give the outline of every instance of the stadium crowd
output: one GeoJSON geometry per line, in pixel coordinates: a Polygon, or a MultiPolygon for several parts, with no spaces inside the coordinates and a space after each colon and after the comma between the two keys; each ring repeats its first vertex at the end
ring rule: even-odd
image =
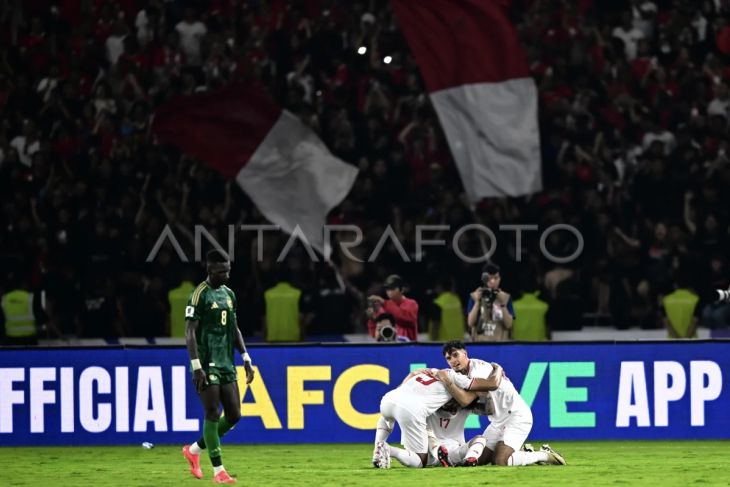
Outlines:
{"type": "MultiPolygon", "coordinates": [[[[2,205],[0,243],[4,292],[21,286],[36,292],[36,312],[50,337],[68,334],[83,337],[162,336],[168,334],[168,292],[185,280],[202,280],[204,271],[194,260],[194,225],[200,225],[226,246],[229,225],[267,223],[243,193],[202,163],[157,143],[149,127],[155,107],[171,96],[211,90],[237,80],[261,85],[320,135],[333,153],[361,170],[348,198],[330,214],[331,223],[360,225],[366,242],[354,251],[367,258],[387,225],[392,225],[411,261],[405,263],[393,244],[386,245],[376,262],[362,264],[337,255],[338,276],[326,263],[312,263],[304,249],[297,245],[281,265],[275,260],[289,236],[265,232],[260,262],[255,232],[237,232],[231,285],[239,297],[239,318],[246,335],[260,333],[265,312],[263,292],[282,280],[301,290],[306,336],[362,331],[365,327],[364,302],[392,272],[404,276],[427,321],[435,290],[452,288],[465,301],[480,276],[481,265],[464,262],[450,248],[428,248],[422,263],[414,262],[416,224],[450,224],[452,231],[476,221],[496,230],[498,245],[494,258],[501,265],[504,287],[514,294],[539,289],[551,308],[553,328],[579,326],[587,317],[615,327],[661,327],[661,297],[683,285],[703,296],[708,289],[728,289],[728,209],[724,188],[730,188],[728,132],[730,111],[730,4],[721,0],[515,0],[510,11],[525,46],[532,75],[538,84],[544,191],[529,198],[484,200],[473,210],[467,203],[447,145],[415,64],[388,3],[383,0],[210,0],[206,1],[140,0],[0,0],[0,185],[2,205]],[[555,223],[569,223],[581,231],[586,244],[578,260],[555,265],[539,251],[539,232],[555,223]],[[540,231],[524,233],[521,253],[517,256],[514,232],[497,232],[499,224],[537,224],[540,231]],[[151,263],[146,259],[167,224],[189,260],[185,263],[168,238],[151,263]]],[[[728,327],[727,312],[702,302],[700,316],[707,327],[728,327]]],[[[556,255],[570,255],[577,244],[570,234],[555,232],[546,245],[556,255]]],[[[467,233],[460,246],[469,256],[484,253],[476,234],[467,233]]]]}

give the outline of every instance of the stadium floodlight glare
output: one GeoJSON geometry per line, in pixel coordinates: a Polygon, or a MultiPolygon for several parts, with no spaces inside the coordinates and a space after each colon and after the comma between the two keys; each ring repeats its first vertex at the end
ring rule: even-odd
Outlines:
{"type": "Polygon", "coordinates": [[[360,55],[362,55],[366,54],[367,50],[367,47],[363,46],[361,46],[357,49],[357,53],[360,55]]]}
{"type": "Polygon", "coordinates": [[[383,62],[386,64],[390,64],[392,61],[392,57],[388,55],[383,58],[383,62]]]}

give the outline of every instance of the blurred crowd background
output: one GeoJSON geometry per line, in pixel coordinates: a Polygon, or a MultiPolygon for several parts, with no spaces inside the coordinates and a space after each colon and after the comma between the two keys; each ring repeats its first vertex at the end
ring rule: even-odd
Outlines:
{"type": "MultiPolygon", "coordinates": [[[[360,225],[366,240],[354,252],[365,260],[390,224],[412,262],[406,262],[390,242],[374,262],[359,263],[336,254],[334,266],[311,260],[302,245],[296,245],[281,264],[276,259],[289,236],[268,231],[259,250],[255,232],[236,232],[231,287],[239,296],[239,320],[245,336],[261,335],[266,317],[265,291],[281,281],[299,289],[302,336],[338,335],[365,331],[365,296],[380,292],[385,275],[398,272],[409,286],[406,294],[419,302],[422,331],[427,329],[435,296],[450,289],[464,302],[480,282],[481,265],[464,262],[449,248],[428,248],[421,262],[415,262],[415,225],[450,225],[447,241],[460,226],[479,222],[495,230],[498,246],[492,258],[501,265],[502,287],[516,298],[524,291],[537,291],[550,308],[548,323],[553,330],[586,326],[661,328],[661,298],[681,286],[703,297],[712,289],[728,289],[728,229],[730,70],[730,3],[723,0],[514,0],[509,13],[522,38],[539,92],[544,191],[527,198],[484,200],[474,209],[466,203],[458,174],[415,63],[386,0],[212,0],[206,1],[134,0],[0,0],[0,262],[3,293],[22,288],[34,294],[34,314],[44,337],[180,336],[170,316],[172,294],[185,281],[196,283],[205,278],[202,264],[194,262],[194,225],[201,225],[226,247],[230,225],[266,223],[243,192],[203,164],[157,143],[149,128],[155,107],[171,96],[212,90],[236,80],[260,85],[317,132],[336,156],[360,168],[359,176],[348,198],[330,214],[330,223],[360,225]],[[539,252],[540,232],[558,222],[576,226],[586,243],[578,260],[556,265],[539,252]],[[517,255],[514,232],[497,232],[499,224],[535,224],[540,230],[524,233],[521,252],[517,255]],[[145,261],[167,224],[189,262],[167,240],[151,263],[145,261]]],[[[702,300],[696,312],[704,327],[728,327],[728,309],[702,300]]],[[[577,244],[568,232],[554,232],[546,245],[555,255],[569,255],[577,244]]],[[[475,233],[467,233],[459,245],[466,254],[479,255],[484,250],[475,233]]]]}

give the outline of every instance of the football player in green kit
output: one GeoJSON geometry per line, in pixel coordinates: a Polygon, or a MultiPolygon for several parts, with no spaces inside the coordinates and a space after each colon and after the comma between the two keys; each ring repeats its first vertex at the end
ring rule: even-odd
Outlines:
{"type": "Polygon", "coordinates": [[[213,250],[206,254],[207,279],[198,285],[190,296],[185,310],[186,326],[186,343],[191,362],[193,382],[204,409],[205,417],[202,437],[194,443],[183,448],[183,454],[189,463],[191,474],[197,478],[204,477],[200,465],[200,454],[206,447],[214,470],[214,483],[236,483],[235,479],[229,476],[222,463],[220,440],[240,419],[241,399],[238,387],[236,369],[234,361],[234,347],[242,354],[248,385],[254,377],[251,359],[246,350],[242,335],[237,325],[236,312],[237,302],[234,292],[224,284],[229,280],[231,265],[227,258],[220,252],[213,250]],[[222,405],[224,414],[220,416],[219,405],[222,405]]]}

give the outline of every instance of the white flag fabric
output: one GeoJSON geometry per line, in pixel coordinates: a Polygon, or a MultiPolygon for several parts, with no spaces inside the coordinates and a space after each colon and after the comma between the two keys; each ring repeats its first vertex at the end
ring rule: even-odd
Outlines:
{"type": "Polygon", "coordinates": [[[248,86],[231,86],[219,92],[180,98],[168,102],[156,111],[153,129],[161,140],[195,156],[237,183],[248,195],[267,219],[291,234],[298,226],[310,245],[324,256],[328,250],[322,234],[327,214],[346,197],[354,183],[358,169],[333,156],[316,134],[291,113],[281,109],[260,89],[248,86]]]}
{"type": "Polygon", "coordinates": [[[247,163],[236,175],[236,180],[266,218],[291,234],[298,224],[311,246],[327,257],[326,244],[323,239],[323,228],[327,214],[348,195],[359,170],[333,156],[314,132],[288,111],[282,111],[279,118],[247,163]]]}
{"type": "Polygon", "coordinates": [[[541,157],[537,115],[537,91],[534,81],[529,76],[528,65],[515,30],[504,11],[508,2],[493,0],[390,0],[408,43],[416,59],[447,139],[469,200],[474,203],[485,197],[522,196],[542,190],[541,157]]]}

